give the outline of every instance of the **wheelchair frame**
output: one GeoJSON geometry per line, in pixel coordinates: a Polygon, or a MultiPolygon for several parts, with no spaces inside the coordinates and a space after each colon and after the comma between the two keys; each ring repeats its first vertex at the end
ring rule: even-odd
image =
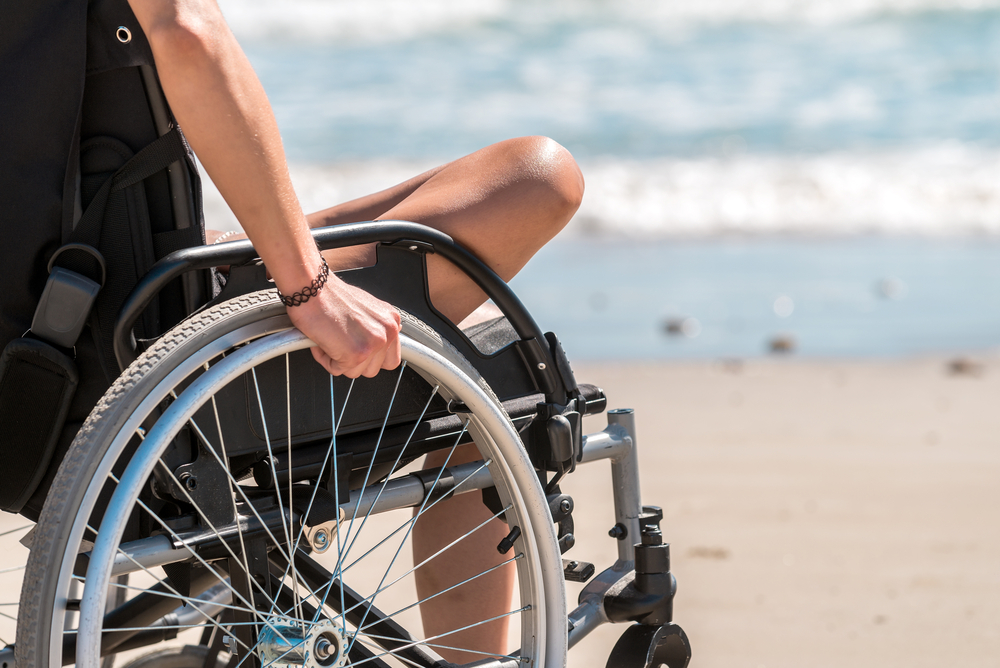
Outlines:
{"type": "MultiPolygon", "coordinates": [[[[451,344],[478,370],[514,418],[518,411],[539,416],[528,431],[525,446],[547,498],[552,519],[559,528],[559,548],[562,553],[572,547],[572,499],[560,492],[558,482],[578,465],[602,459],[610,459],[616,523],[610,534],[617,539],[618,560],[591,580],[595,570],[592,565],[563,559],[564,578],[588,583],[579,596],[579,605],[567,617],[567,646],[572,647],[602,622],[633,622],[612,651],[608,666],[627,668],[666,665],[670,668],[684,668],[690,660],[690,644],[681,628],[672,623],[672,600],[677,584],[669,569],[669,545],[662,544],[659,526],[661,510],[641,504],[635,419],[632,409],[608,410],[608,428],[595,434],[582,434],[581,416],[603,411],[607,403],[599,389],[578,385],[557,337],[542,331],[507,284],[478,259],[441,232],[413,223],[391,221],[353,224],[313,231],[320,249],[377,242],[378,263],[372,267],[342,272],[339,276],[422,319],[451,344]],[[480,351],[465,334],[433,308],[427,292],[424,254],[437,252],[460,268],[485,291],[505,316],[517,336],[511,344],[489,354],[480,351]],[[416,271],[420,272],[423,281],[401,280],[416,271]]],[[[180,250],[159,261],[127,299],[114,330],[114,351],[123,370],[139,355],[131,328],[162,287],[187,272],[230,264],[230,279],[213,304],[270,286],[249,240],[180,250]]],[[[427,493],[423,486],[401,483],[385,490],[384,503],[403,503],[404,498],[418,499],[427,493]]],[[[0,651],[3,668],[14,668],[13,650],[0,651]]],[[[151,551],[143,555],[143,563],[155,563],[163,557],[151,551]]],[[[363,488],[350,503],[362,505],[367,491],[363,488]]],[[[491,486],[489,475],[468,488],[491,486]]],[[[483,662],[474,665],[499,666],[507,664],[483,662]]]]}

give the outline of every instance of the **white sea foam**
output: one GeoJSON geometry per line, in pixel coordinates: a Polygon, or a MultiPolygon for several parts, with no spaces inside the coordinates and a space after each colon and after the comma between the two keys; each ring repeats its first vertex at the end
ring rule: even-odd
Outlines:
{"type": "MultiPolygon", "coordinates": [[[[774,156],[744,155],[728,158],[668,159],[645,161],[606,159],[581,164],[588,183],[584,203],[566,232],[572,235],[609,235],[640,239],[671,237],[705,237],[726,234],[793,234],[846,235],[866,233],[936,235],[1000,234],[1000,153],[951,144],[926,149],[875,153],[838,153],[809,156],[774,156]]],[[[292,166],[293,181],[306,210],[317,210],[400,182],[432,166],[428,163],[377,161],[348,164],[292,166]]],[[[228,229],[236,223],[219,195],[209,185],[205,206],[211,227],[228,229]]]]}
{"type": "Polygon", "coordinates": [[[754,0],[701,0],[694,2],[635,0],[281,0],[221,0],[221,4],[232,27],[240,38],[262,38],[299,41],[332,39],[374,41],[412,37],[423,33],[465,29],[495,21],[536,26],[543,23],[605,18],[640,22],[644,25],[670,30],[694,24],[745,21],[835,23],[893,14],[907,14],[931,11],[964,11],[1000,8],[1000,0],[754,0]]]}
{"type": "Polygon", "coordinates": [[[943,145],[935,148],[879,153],[839,153],[810,156],[743,156],[730,159],[663,160],[647,162],[602,161],[586,167],[587,195],[575,222],[576,231],[610,233],[634,237],[739,233],[846,234],[869,233],[938,235],[1000,233],[1000,152],[980,151],[957,145],[943,145]]]}
{"type": "Polygon", "coordinates": [[[745,0],[701,0],[697,2],[651,2],[640,0],[625,0],[620,7],[631,17],[668,23],[750,21],[799,21],[822,24],[862,19],[890,14],[910,14],[931,11],[971,11],[995,8],[1000,5],[996,0],[756,0],[750,3],[745,0]]]}
{"type": "Polygon", "coordinates": [[[331,39],[358,41],[380,41],[388,39],[403,38],[444,29],[459,29],[502,16],[509,3],[502,0],[283,0],[221,0],[220,5],[233,31],[242,39],[272,39],[292,41],[313,41],[331,39]]]}

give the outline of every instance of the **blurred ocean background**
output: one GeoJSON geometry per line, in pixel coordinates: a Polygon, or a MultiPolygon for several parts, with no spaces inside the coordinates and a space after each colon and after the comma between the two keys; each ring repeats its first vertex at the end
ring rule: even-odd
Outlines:
{"type": "MultiPolygon", "coordinates": [[[[300,197],[308,211],[377,190],[503,138],[533,134],[550,135],[577,156],[588,182],[584,204],[566,232],[532,261],[513,285],[543,326],[559,333],[572,358],[744,357],[786,348],[808,356],[895,356],[991,350],[1000,346],[1000,0],[702,0],[696,3],[625,0],[223,0],[222,8],[259,74],[274,106],[300,197]]],[[[225,229],[228,213],[218,194],[209,194],[209,223],[225,229]]]]}

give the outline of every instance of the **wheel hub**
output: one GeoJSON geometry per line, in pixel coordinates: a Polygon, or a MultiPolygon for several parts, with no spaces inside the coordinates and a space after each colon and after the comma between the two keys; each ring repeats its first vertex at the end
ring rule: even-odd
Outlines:
{"type": "Polygon", "coordinates": [[[301,666],[308,668],[343,668],[347,662],[347,643],[343,628],[328,620],[324,620],[306,626],[304,631],[300,625],[274,621],[262,630],[258,639],[261,659],[264,665],[278,665],[301,666]]]}

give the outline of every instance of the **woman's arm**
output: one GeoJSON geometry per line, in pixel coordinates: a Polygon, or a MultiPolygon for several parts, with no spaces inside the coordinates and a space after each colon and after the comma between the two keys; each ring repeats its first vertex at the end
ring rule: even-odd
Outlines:
{"type": "MultiPolygon", "coordinates": [[[[260,82],[213,0],[128,0],[152,47],[161,83],[172,110],[199,159],[248,234],[282,294],[290,295],[310,285],[320,272],[321,259],[292,186],[275,118],[260,82]]],[[[393,368],[399,364],[399,315],[392,307],[364,292],[347,285],[332,275],[317,297],[288,310],[294,324],[318,344],[313,355],[333,374],[373,376],[381,368],[393,368]]]]}

